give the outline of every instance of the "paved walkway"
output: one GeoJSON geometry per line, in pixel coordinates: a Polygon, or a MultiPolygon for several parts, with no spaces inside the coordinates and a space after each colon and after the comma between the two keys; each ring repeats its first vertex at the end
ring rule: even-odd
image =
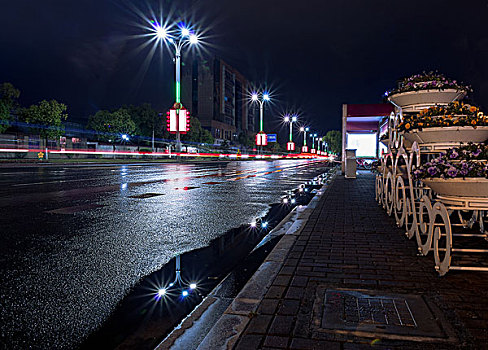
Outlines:
{"type": "Polygon", "coordinates": [[[442,278],[435,271],[432,253],[426,257],[418,256],[415,240],[408,240],[404,233],[374,200],[374,176],[366,171],[353,180],[338,176],[323,196],[285,258],[284,263],[235,345],[234,349],[350,349],[383,348],[444,349],[459,348],[488,349],[488,273],[452,271],[442,278]],[[371,307],[373,303],[392,302],[408,304],[411,318],[398,304],[390,315],[385,308],[371,307]]]}

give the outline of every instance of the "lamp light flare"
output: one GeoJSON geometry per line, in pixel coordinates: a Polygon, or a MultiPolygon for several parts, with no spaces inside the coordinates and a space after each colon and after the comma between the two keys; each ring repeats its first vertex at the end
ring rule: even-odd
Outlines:
{"type": "Polygon", "coordinates": [[[305,130],[305,128],[304,127],[300,127],[300,132],[304,132],[305,130]]]}
{"type": "Polygon", "coordinates": [[[263,93],[263,100],[265,101],[269,101],[270,99],[269,93],[263,93]]]}
{"type": "Polygon", "coordinates": [[[252,99],[253,101],[257,101],[258,99],[258,97],[257,93],[253,93],[252,95],[252,99]]]}
{"type": "Polygon", "coordinates": [[[290,117],[289,116],[285,116],[284,119],[285,122],[289,122],[290,121],[290,117]]]}
{"type": "Polygon", "coordinates": [[[255,228],[257,224],[256,221],[254,221],[250,223],[250,226],[253,228],[255,228]]]}
{"type": "Polygon", "coordinates": [[[291,199],[291,204],[295,204],[296,202],[296,200],[295,199],[291,199]]]}
{"type": "Polygon", "coordinates": [[[167,33],[166,29],[160,26],[157,26],[156,29],[156,36],[160,39],[166,39],[167,35],[167,33]]]}
{"type": "Polygon", "coordinates": [[[197,284],[195,283],[191,283],[189,287],[193,290],[197,288],[197,284]]]}
{"type": "Polygon", "coordinates": [[[189,40],[190,44],[197,44],[198,42],[198,37],[196,35],[192,34],[189,36],[189,40]]]}
{"type": "Polygon", "coordinates": [[[287,204],[288,202],[288,198],[284,198],[283,201],[284,204],[287,204]]]}
{"type": "Polygon", "coordinates": [[[181,30],[181,34],[184,38],[185,37],[190,35],[190,32],[188,28],[183,27],[181,30]]]}
{"type": "Polygon", "coordinates": [[[293,116],[292,118],[292,122],[296,122],[297,120],[297,116],[293,116]]]}
{"type": "Polygon", "coordinates": [[[261,228],[265,228],[269,225],[268,224],[267,222],[262,222],[261,226],[263,227],[261,228]]]}
{"type": "Polygon", "coordinates": [[[189,292],[188,294],[188,291],[184,290],[183,292],[182,290],[182,296],[184,297],[188,296],[189,292]]]}
{"type": "Polygon", "coordinates": [[[158,296],[161,297],[165,295],[166,295],[167,291],[165,288],[162,288],[158,290],[158,296]]]}

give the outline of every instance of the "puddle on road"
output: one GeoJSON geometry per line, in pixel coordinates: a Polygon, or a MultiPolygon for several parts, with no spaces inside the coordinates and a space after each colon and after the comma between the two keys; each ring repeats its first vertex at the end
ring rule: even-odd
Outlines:
{"type": "Polygon", "coordinates": [[[201,187],[195,186],[191,186],[187,187],[175,188],[175,190],[182,190],[186,191],[188,190],[200,188],[201,187]]]}
{"type": "Polygon", "coordinates": [[[144,193],[142,194],[128,196],[129,198],[142,199],[150,198],[158,196],[161,196],[165,194],[159,193],[144,193]]]}

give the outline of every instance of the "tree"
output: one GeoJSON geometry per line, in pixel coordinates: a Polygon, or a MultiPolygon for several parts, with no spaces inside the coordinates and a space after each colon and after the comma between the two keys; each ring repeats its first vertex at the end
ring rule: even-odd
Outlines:
{"type": "Polygon", "coordinates": [[[20,113],[20,118],[26,122],[26,123],[34,125],[32,129],[40,135],[45,141],[45,145],[47,148],[47,140],[55,138],[62,135],[64,132],[64,128],[62,125],[62,121],[66,120],[68,116],[65,112],[67,109],[66,105],[55,100],[48,101],[44,100],[37,105],[31,105],[30,107],[22,109],[20,113]]]}
{"type": "Polygon", "coordinates": [[[149,137],[152,137],[154,130],[154,136],[160,138],[168,138],[169,134],[166,130],[166,115],[164,115],[164,118],[160,116],[158,112],[152,108],[149,103],[143,103],[142,105],[138,106],[131,105],[126,108],[135,124],[136,127],[135,132],[138,135],[149,137]]]}
{"type": "Polygon", "coordinates": [[[17,107],[17,100],[20,95],[20,91],[14,87],[11,83],[5,82],[0,85],[0,133],[1,133],[7,130],[13,118],[12,115],[13,109],[17,107]]]}
{"type": "Polygon", "coordinates": [[[273,153],[277,153],[282,152],[282,148],[280,144],[277,142],[270,142],[266,147],[265,145],[266,150],[267,150],[273,153]]]}
{"type": "Polygon", "coordinates": [[[336,154],[340,154],[342,150],[342,136],[341,132],[336,130],[332,130],[332,131],[327,132],[326,137],[325,135],[324,139],[328,146],[327,146],[329,151],[336,154]]]}
{"type": "Polygon", "coordinates": [[[238,142],[243,146],[246,148],[252,148],[254,145],[254,141],[252,137],[248,134],[244,132],[240,132],[238,136],[238,142]]]}
{"type": "Polygon", "coordinates": [[[115,150],[115,142],[120,139],[123,134],[129,135],[133,134],[136,129],[136,126],[127,109],[121,108],[112,112],[104,110],[99,110],[96,114],[89,117],[87,128],[91,129],[98,132],[97,139],[103,141],[108,141],[112,143],[115,150]]]}
{"type": "Polygon", "coordinates": [[[189,132],[181,137],[183,141],[186,141],[202,143],[209,143],[213,144],[214,140],[213,136],[211,134],[208,130],[202,128],[201,124],[198,118],[191,116],[190,119],[190,128],[189,132]]]}

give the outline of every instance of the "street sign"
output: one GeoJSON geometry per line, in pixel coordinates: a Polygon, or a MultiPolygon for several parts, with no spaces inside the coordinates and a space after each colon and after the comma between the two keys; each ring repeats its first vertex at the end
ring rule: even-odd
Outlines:
{"type": "Polygon", "coordinates": [[[277,142],[277,135],[275,134],[268,134],[267,137],[267,141],[270,142],[277,142]]]}
{"type": "Polygon", "coordinates": [[[287,150],[290,151],[294,151],[295,149],[295,143],[290,141],[290,142],[287,143],[287,150]]]}

